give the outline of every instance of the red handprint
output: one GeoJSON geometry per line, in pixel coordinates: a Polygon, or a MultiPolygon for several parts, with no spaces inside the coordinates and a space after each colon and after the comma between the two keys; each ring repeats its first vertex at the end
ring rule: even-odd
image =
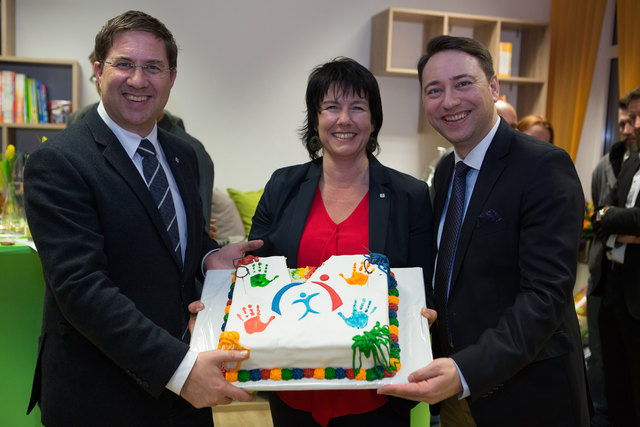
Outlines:
{"type": "Polygon", "coordinates": [[[270,317],[267,323],[262,322],[260,318],[260,307],[258,304],[256,307],[256,311],[255,313],[251,304],[246,307],[243,307],[242,310],[243,314],[237,314],[239,319],[244,322],[245,331],[249,334],[251,334],[264,331],[270,322],[275,319],[275,315],[270,317]]]}

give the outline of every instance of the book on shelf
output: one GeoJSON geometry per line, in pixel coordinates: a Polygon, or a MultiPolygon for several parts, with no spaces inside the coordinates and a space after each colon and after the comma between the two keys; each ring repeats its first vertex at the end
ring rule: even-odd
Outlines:
{"type": "Polygon", "coordinates": [[[16,73],[12,71],[4,70],[1,71],[2,75],[2,96],[3,122],[8,123],[14,123],[14,99],[15,77],[16,73]]]}
{"type": "Polygon", "coordinates": [[[27,82],[27,76],[22,73],[15,73],[14,100],[14,123],[28,123],[28,114],[26,109],[25,100],[25,90],[27,82]]]}
{"type": "Polygon", "coordinates": [[[42,81],[38,80],[36,82],[37,108],[38,114],[38,121],[41,123],[45,123],[49,122],[47,95],[46,85],[42,81]]]}
{"type": "Polygon", "coordinates": [[[512,42],[500,42],[499,58],[498,71],[498,77],[511,77],[512,46],[512,42]]]}
{"type": "Polygon", "coordinates": [[[18,73],[8,70],[0,70],[0,122],[7,123],[26,124],[49,123],[49,112],[46,86],[41,80],[30,77],[22,73],[18,73]]]}
{"type": "Polygon", "coordinates": [[[29,123],[35,124],[39,123],[38,114],[37,98],[36,87],[36,79],[29,79],[28,91],[29,107],[29,123]]]}
{"type": "Polygon", "coordinates": [[[2,77],[2,71],[0,71],[0,123],[4,122],[3,107],[3,97],[2,90],[3,86],[2,77]]]}

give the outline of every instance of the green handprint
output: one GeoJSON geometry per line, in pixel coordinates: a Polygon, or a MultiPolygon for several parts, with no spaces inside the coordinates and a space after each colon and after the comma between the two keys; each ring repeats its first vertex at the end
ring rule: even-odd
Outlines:
{"type": "Polygon", "coordinates": [[[262,262],[259,262],[251,264],[251,272],[250,283],[252,287],[265,287],[280,276],[276,276],[271,279],[272,280],[267,279],[267,275],[268,265],[264,268],[264,274],[262,271],[262,262]]]}

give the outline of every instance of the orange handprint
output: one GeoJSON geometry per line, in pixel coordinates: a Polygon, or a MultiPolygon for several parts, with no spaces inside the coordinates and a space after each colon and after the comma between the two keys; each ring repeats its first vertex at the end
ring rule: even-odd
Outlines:
{"type": "Polygon", "coordinates": [[[256,307],[256,312],[254,312],[252,305],[248,305],[242,309],[243,315],[237,314],[239,319],[244,322],[245,331],[249,334],[260,332],[264,331],[270,322],[275,319],[275,315],[270,317],[267,323],[262,322],[260,318],[260,307],[258,304],[256,307]]]}
{"type": "Polygon", "coordinates": [[[358,269],[360,271],[356,271],[356,267],[357,263],[354,261],[352,273],[351,278],[346,278],[342,273],[338,274],[350,285],[364,286],[368,280],[368,273],[371,273],[375,268],[371,271],[365,270],[365,261],[362,261],[358,269]],[[363,273],[363,270],[367,272],[367,273],[363,273]]]}

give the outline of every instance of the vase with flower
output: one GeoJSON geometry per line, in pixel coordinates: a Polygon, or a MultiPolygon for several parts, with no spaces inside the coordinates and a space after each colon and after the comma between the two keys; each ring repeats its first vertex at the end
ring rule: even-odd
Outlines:
{"type": "Polygon", "coordinates": [[[21,182],[14,179],[16,170],[16,158],[15,147],[9,144],[0,162],[0,175],[2,175],[2,189],[4,202],[0,211],[0,234],[5,235],[15,235],[24,234],[25,226],[25,222],[24,209],[18,199],[21,195],[21,182]]]}

